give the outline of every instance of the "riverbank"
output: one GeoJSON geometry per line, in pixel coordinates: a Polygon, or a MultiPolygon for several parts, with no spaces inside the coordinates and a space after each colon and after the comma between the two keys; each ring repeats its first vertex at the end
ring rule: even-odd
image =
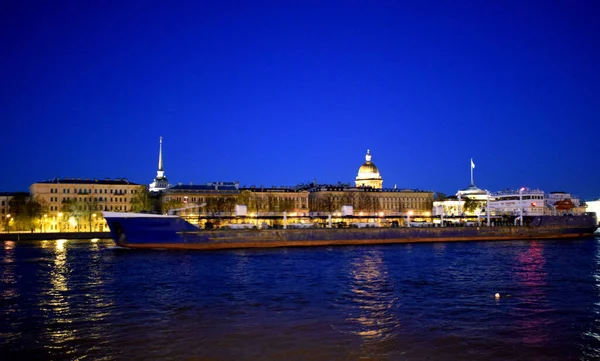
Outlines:
{"type": "Polygon", "coordinates": [[[12,232],[10,233],[0,233],[0,240],[26,241],[45,240],[68,239],[92,239],[96,238],[100,239],[105,238],[111,238],[110,232],[50,232],[46,233],[36,232],[32,233],[24,232],[12,232]]]}

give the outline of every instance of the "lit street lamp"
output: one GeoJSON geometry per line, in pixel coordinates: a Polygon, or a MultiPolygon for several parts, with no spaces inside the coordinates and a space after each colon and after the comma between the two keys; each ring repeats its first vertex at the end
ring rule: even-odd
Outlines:
{"type": "Polygon", "coordinates": [[[410,227],[410,218],[413,213],[413,211],[411,210],[407,212],[407,222],[406,226],[409,227],[410,227]]]}
{"type": "Polygon", "coordinates": [[[7,233],[10,233],[10,220],[11,216],[12,215],[8,214],[6,216],[6,227],[7,233]]]}
{"type": "Polygon", "coordinates": [[[58,213],[58,218],[59,232],[62,232],[62,221],[63,213],[61,212],[58,213]]]}

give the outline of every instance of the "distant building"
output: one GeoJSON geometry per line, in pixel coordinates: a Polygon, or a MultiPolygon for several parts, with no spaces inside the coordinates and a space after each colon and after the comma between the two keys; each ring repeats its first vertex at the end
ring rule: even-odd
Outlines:
{"type": "Polygon", "coordinates": [[[15,192],[0,192],[0,229],[3,229],[5,232],[8,228],[8,226],[12,220],[10,212],[10,202],[17,193],[15,192]]]}
{"type": "Polygon", "coordinates": [[[248,212],[254,213],[258,215],[271,216],[281,215],[284,212],[291,216],[308,216],[309,212],[309,192],[304,189],[300,189],[295,187],[273,186],[269,188],[252,186],[250,187],[241,188],[240,199],[242,204],[248,205],[248,212]]]}
{"type": "Polygon", "coordinates": [[[365,157],[366,161],[360,167],[355,182],[356,187],[370,187],[376,189],[381,189],[383,181],[379,171],[376,165],[371,162],[372,157],[368,149],[365,157]]]}
{"type": "Polygon", "coordinates": [[[111,179],[107,178],[103,180],[74,178],[57,178],[46,181],[36,182],[30,186],[30,195],[47,209],[44,228],[46,231],[75,230],[106,231],[105,222],[99,214],[89,213],[89,219],[79,224],[68,214],[70,204],[75,201],[84,202],[90,204],[90,208],[94,208],[98,211],[130,211],[132,199],[140,188],[140,184],[130,182],[126,179],[111,179]]]}
{"type": "Polygon", "coordinates": [[[162,135],[159,142],[159,155],[157,175],[153,182],[149,184],[149,192],[158,192],[164,190],[170,186],[164,172],[163,167],[162,141],[162,135]]]}
{"type": "Polygon", "coordinates": [[[429,217],[431,213],[434,192],[408,189],[388,189],[367,187],[363,186],[355,187],[342,183],[329,185],[315,185],[309,189],[309,207],[312,215],[340,214],[343,206],[352,206],[354,216],[376,217],[391,216],[401,217],[409,215],[429,217]]]}
{"type": "Polygon", "coordinates": [[[433,215],[448,217],[458,216],[462,217],[487,216],[487,210],[492,218],[527,216],[578,214],[586,211],[579,199],[566,192],[553,192],[546,194],[541,190],[524,187],[515,190],[507,189],[493,193],[477,188],[472,181],[469,187],[459,190],[455,196],[451,196],[444,200],[436,200],[433,204],[433,215]],[[466,206],[469,202],[470,207],[466,206]]]}
{"type": "Polygon", "coordinates": [[[248,217],[281,217],[285,211],[288,217],[326,217],[330,216],[339,218],[343,207],[352,208],[355,216],[369,218],[376,217],[380,220],[390,217],[430,217],[433,200],[433,192],[408,189],[382,189],[383,180],[377,166],[371,162],[371,155],[368,149],[365,161],[359,169],[354,188],[349,184],[321,184],[313,183],[300,185],[293,187],[240,187],[238,182],[216,182],[203,185],[186,185],[180,184],[161,191],[163,213],[172,208],[184,208],[179,214],[189,217],[191,221],[207,216],[234,217],[236,204],[246,205],[248,217]]]}
{"type": "Polygon", "coordinates": [[[162,212],[164,213],[173,207],[187,208],[180,212],[181,216],[207,215],[233,216],[237,203],[247,205],[248,213],[257,216],[281,215],[284,211],[292,215],[296,213],[308,215],[308,191],[287,187],[240,187],[239,182],[213,182],[200,185],[188,185],[178,184],[162,191],[162,212]]]}
{"type": "Polygon", "coordinates": [[[438,216],[475,216],[484,213],[490,193],[486,190],[478,188],[475,184],[474,179],[474,172],[475,164],[471,158],[471,180],[468,187],[458,190],[455,196],[451,196],[444,200],[437,200],[433,202],[433,215],[438,216]]]}
{"type": "Polygon", "coordinates": [[[194,185],[194,184],[185,185],[180,183],[163,190],[160,195],[161,205],[161,213],[167,213],[170,209],[177,208],[187,208],[179,215],[186,216],[197,215],[201,213],[206,213],[208,204],[211,203],[212,210],[212,203],[218,203],[220,207],[219,212],[233,212],[240,191],[238,182],[213,182],[211,183],[194,185]]]}
{"type": "Polygon", "coordinates": [[[9,203],[16,193],[14,192],[0,192],[0,216],[1,214],[4,218],[8,213],[9,215],[9,203]]]}

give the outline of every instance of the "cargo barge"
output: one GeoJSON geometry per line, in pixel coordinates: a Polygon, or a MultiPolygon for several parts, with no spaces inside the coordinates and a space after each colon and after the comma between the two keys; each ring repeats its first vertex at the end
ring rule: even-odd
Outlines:
{"type": "Polygon", "coordinates": [[[162,215],[114,212],[103,212],[112,237],[120,247],[143,249],[183,249],[210,250],[244,248],[262,248],[285,247],[359,245],[429,242],[481,241],[552,239],[572,239],[592,236],[598,227],[596,213],[587,213],[579,215],[549,216],[528,217],[526,225],[498,226],[479,225],[456,227],[392,227],[352,228],[252,229],[230,229],[202,230],[177,215],[162,215]]]}

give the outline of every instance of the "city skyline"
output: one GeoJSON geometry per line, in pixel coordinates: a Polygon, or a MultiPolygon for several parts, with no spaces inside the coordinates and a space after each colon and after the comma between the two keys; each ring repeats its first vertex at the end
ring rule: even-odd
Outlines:
{"type": "Polygon", "coordinates": [[[319,183],[353,183],[368,148],[381,173],[384,188],[416,188],[452,194],[470,184],[471,158],[475,164],[474,184],[491,191],[526,187],[569,192],[588,200],[600,198],[597,135],[600,130],[600,71],[595,64],[600,63],[600,26],[597,21],[600,7],[596,1],[515,4],[441,1],[433,3],[320,3],[240,2],[167,5],[159,2],[88,4],[68,1],[57,4],[38,2],[8,4],[0,17],[9,30],[0,35],[5,52],[0,73],[6,81],[0,103],[5,138],[4,176],[0,182],[0,192],[27,191],[31,184],[53,178],[124,178],[147,186],[156,176],[160,135],[164,142],[164,172],[170,183],[197,184],[218,181],[239,181],[243,186],[290,186],[315,180],[319,183]]]}

